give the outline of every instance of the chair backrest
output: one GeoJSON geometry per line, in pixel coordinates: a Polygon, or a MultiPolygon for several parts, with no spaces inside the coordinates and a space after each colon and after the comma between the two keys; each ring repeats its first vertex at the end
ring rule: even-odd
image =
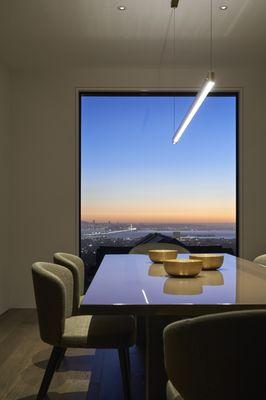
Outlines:
{"type": "Polygon", "coordinates": [[[84,293],[84,265],[83,260],[79,257],[75,255],[67,253],[58,252],[53,255],[54,263],[61,265],[67,268],[72,272],[74,281],[74,290],[73,309],[73,313],[77,313],[80,303],[80,298],[84,293]]]}
{"type": "Polygon", "coordinates": [[[173,323],[165,328],[164,333],[165,368],[170,381],[185,400],[216,400],[257,399],[261,398],[262,393],[266,393],[265,367],[266,351],[266,311],[255,311],[230,312],[206,316],[173,323]]]}
{"type": "Polygon", "coordinates": [[[177,244],[171,243],[153,242],[149,242],[147,243],[141,244],[136,246],[129,251],[129,254],[148,254],[149,250],[178,250],[179,253],[189,253],[189,251],[183,247],[177,244]]]}
{"type": "Polygon", "coordinates": [[[54,264],[42,262],[33,263],[32,269],[32,273],[37,310],[39,325],[41,339],[45,342],[54,345],[59,345],[65,328],[65,319],[72,315],[73,305],[73,275],[68,269],[54,264]]]}
{"type": "Polygon", "coordinates": [[[262,254],[264,255],[257,256],[254,260],[254,262],[264,266],[266,266],[266,254],[262,254]]]}

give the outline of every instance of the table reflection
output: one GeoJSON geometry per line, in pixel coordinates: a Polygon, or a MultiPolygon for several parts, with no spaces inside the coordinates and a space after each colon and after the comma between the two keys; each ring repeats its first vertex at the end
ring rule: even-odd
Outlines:
{"type": "Polygon", "coordinates": [[[153,263],[152,263],[149,268],[148,273],[149,276],[168,276],[168,275],[165,270],[163,264],[153,263]]]}
{"type": "Polygon", "coordinates": [[[163,291],[165,294],[178,295],[194,295],[201,294],[203,291],[203,287],[202,280],[199,279],[201,278],[196,277],[194,278],[168,278],[164,283],[163,291]]]}
{"type": "Polygon", "coordinates": [[[224,285],[224,278],[222,272],[218,271],[201,271],[199,277],[202,281],[202,284],[205,286],[215,286],[224,285]]]}

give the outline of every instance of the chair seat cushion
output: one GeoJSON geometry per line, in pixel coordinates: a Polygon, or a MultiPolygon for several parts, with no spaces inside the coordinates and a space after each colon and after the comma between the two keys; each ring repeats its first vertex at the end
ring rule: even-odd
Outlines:
{"type": "Polygon", "coordinates": [[[182,398],[171,382],[172,381],[168,381],[167,384],[166,390],[167,396],[167,400],[183,400],[182,398]]]}
{"type": "Polygon", "coordinates": [[[266,266],[266,254],[259,256],[254,259],[254,262],[259,264],[263,266],[266,266]]]}
{"type": "Polygon", "coordinates": [[[135,318],[132,316],[90,316],[78,315],[65,319],[65,328],[61,343],[61,347],[92,348],[115,348],[131,346],[135,344],[135,318]]]}

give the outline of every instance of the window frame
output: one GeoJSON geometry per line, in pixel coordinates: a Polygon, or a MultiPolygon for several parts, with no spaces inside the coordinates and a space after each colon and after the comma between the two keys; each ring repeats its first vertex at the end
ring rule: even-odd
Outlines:
{"type": "MultiPolygon", "coordinates": [[[[114,97],[116,96],[121,97],[155,97],[153,96],[162,97],[185,97],[196,96],[197,91],[193,90],[188,90],[184,91],[180,90],[134,90],[84,90],[78,90],[78,219],[77,223],[78,227],[78,254],[81,255],[81,100],[83,96],[94,97],[114,97]]],[[[240,233],[240,195],[239,197],[240,189],[240,176],[239,172],[240,170],[239,152],[240,144],[240,136],[239,132],[240,128],[240,117],[239,113],[240,107],[240,90],[218,90],[209,93],[207,97],[235,97],[236,103],[235,115],[236,129],[236,145],[235,160],[236,182],[236,201],[235,205],[236,213],[236,249],[235,256],[239,257],[240,233]]]]}

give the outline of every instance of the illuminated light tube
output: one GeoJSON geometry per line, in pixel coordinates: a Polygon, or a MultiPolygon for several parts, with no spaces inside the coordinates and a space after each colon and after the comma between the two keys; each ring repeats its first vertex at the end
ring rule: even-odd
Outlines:
{"type": "Polygon", "coordinates": [[[146,294],[144,290],[145,289],[142,289],[142,293],[144,297],[146,304],[149,304],[149,302],[146,294]]]}
{"type": "Polygon", "coordinates": [[[205,81],[203,85],[201,90],[198,93],[194,101],[191,106],[178,128],[173,137],[173,144],[176,144],[181,137],[193,118],[197,112],[207,96],[214,86],[215,84],[214,78],[214,74],[213,72],[209,72],[208,76],[205,81]]]}

